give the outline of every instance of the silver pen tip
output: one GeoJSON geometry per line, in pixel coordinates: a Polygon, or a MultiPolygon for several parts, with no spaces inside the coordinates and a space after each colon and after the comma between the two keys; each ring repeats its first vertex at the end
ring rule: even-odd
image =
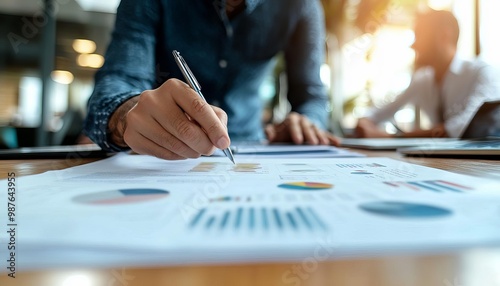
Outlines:
{"type": "Polygon", "coordinates": [[[222,150],[223,152],[226,156],[227,157],[230,159],[233,164],[236,164],[234,158],[234,157],[230,148],[225,148],[227,149],[222,150]]]}

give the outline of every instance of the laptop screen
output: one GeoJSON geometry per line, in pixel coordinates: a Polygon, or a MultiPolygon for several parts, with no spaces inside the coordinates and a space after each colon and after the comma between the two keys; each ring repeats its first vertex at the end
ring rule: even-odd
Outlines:
{"type": "Polygon", "coordinates": [[[500,101],[491,101],[489,102],[484,102],[482,106],[478,110],[463,133],[461,137],[463,139],[470,139],[490,137],[500,137],[500,101]]]}

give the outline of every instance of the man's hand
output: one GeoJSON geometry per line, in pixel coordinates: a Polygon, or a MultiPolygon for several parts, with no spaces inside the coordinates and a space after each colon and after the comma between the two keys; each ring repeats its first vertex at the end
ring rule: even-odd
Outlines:
{"type": "Polygon", "coordinates": [[[270,124],[266,126],[265,131],[269,142],[292,142],[296,144],[325,145],[333,145],[337,146],[340,144],[340,140],[330,133],[320,129],[316,126],[306,117],[295,112],[291,112],[283,122],[278,124],[270,124]]]}
{"type": "Polygon", "coordinates": [[[377,125],[373,122],[370,120],[366,118],[360,118],[355,129],[355,137],[366,138],[388,138],[392,137],[391,135],[379,129],[377,125]]]}
{"type": "Polygon", "coordinates": [[[176,79],[170,79],[157,89],[144,91],[141,95],[133,98],[126,102],[115,111],[110,120],[109,127],[112,133],[112,140],[121,147],[128,147],[140,154],[152,155],[162,159],[175,160],[190,158],[196,158],[202,155],[211,155],[216,148],[223,149],[229,147],[230,141],[227,130],[227,115],[222,109],[209,105],[193,90],[185,83],[176,79]]]}

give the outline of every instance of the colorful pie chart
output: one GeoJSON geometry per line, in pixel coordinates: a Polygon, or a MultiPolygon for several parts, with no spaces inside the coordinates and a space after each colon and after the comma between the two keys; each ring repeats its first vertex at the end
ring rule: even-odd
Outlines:
{"type": "Polygon", "coordinates": [[[124,204],[128,204],[156,200],[168,197],[169,193],[168,191],[157,189],[121,189],[117,190],[114,190],[94,193],[81,195],[74,198],[73,201],[84,204],[97,205],[107,205],[124,204]]]}
{"type": "Polygon", "coordinates": [[[289,182],[291,183],[286,183],[278,185],[278,187],[286,189],[295,190],[309,191],[322,190],[334,188],[332,184],[323,183],[311,182],[289,182]]]}

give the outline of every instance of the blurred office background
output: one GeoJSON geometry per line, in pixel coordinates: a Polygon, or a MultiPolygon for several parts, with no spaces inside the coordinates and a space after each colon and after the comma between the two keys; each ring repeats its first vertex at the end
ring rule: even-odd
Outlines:
{"type": "MultiPolygon", "coordinates": [[[[93,89],[93,75],[103,63],[103,58],[113,27],[118,0],[1,0],[0,8],[0,148],[71,144],[77,140],[86,111],[86,103],[93,89]]],[[[500,65],[500,40],[493,29],[500,26],[500,19],[495,15],[500,9],[500,1],[496,0],[322,0],[325,10],[328,35],[324,42],[328,57],[321,71],[323,83],[329,90],[332,129],[337,133],[354,126],[357,118],[362,117],[370,107],[383,105],[408,86],[413,69],[414,54],[410,47],[414,38],[412,30],[413,16],[417,10],[427,6],[436,9],[452,10],[460,21],[461,35],[459,43],[459,54],[467,58],[480,57],[493,64],[500,65]]],[[[286,77],[277,70],[262,87],[262,95],[270,104],[266,120],[278,119],[286,113],[287,105],[282,87],[286,77]]],[[[426,118],[419,113],[418,108],[409,106],[396,114],[395,118],[401,127],[427,126],[426,118]]]]}

